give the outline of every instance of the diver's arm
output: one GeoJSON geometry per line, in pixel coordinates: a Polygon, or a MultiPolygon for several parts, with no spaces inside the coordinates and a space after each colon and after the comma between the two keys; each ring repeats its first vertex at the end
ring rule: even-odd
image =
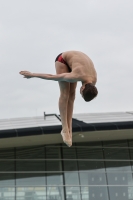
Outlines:
{"type": "Polygon", "coordinates": [[[80,80],[77,75],[71,72],[72,73],[65,73],[53,75],[51,74],[46,74],[36,73],[32,73],[28,71],[22,71],[19,73],[25,77],[23,78],[31,78],[36,77],[34,78],[39,78],[47,80],[60,81],[64,81],[73,83],[74,82],[80,81],[80,80]]]}

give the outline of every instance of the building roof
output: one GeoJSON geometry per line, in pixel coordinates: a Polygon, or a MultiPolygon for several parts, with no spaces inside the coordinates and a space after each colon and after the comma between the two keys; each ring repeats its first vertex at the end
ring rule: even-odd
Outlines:
{"type": "Polygon", "coordinates": [[[61,124],[60,120],[56,117],[56,115],[52,114],[54,115],[50,115],[43,117],[45,116],[35,117],[31,117],[19,118],[3,119],[0,120],[0,130],[17,129],[27,128],[36,127],[50,126],[61,125],[61,124]]]}
{"type": "MultiPolygon", "coordinates": [[[[126,139],[133,138],[133,112],[114,112],[110,113],[89,113],[73,114],[73,137],[75,142],[80,141],[77,135],[81,135],[79,133],[86,135],[86,139],[94,141],[95,140],[113,139],[117,139],[121,138],[126,139]],[[130,130],[127,132],[123,131],[123,130],[130,130]]],[[[36,117],[17,118],[7,119],[0,119],[0,146],[8,145],[10,139],[14,140],[15,137],[17,142],[22,144],[22,137],[27,139],[29,135],[29,140],[34,138],[34,144],[42,142],[49,143],[53,142],[57,143],[61,142],[60,138],[60,134],[62,127],[61,123],[60,116],[55,114],[44,114],[44,116],[36,117]],[[5,138],[5,145],[3,142],[5,138]],[[42,139],[43,136],[43,141],[42,139]]],[[[23,140],[23,145],[29,145],[28,139],[23,140]]],[[[12,146],[18,144],[13,142],[12,142],[12,146]]]]}
{"type": "MultiPolygon", "coordinates": [[[[55,114],[45,114],[44,116],[36,117],[15,118],[7,119],[0,119],[0,131],[5,130],[18,129],[29,128],[55,126],[61,126],[60,116],[55,114]]],[[[73,121],[76,120],[80,122],[82,122],[88,124],[114,123],[121,122],[133,122],[133,112],[111,112],[109,113],[88,113],[74,114],[73,117],[73,121]]]]}
{"type": "Polygon", "coordinates": [[[74,114],[74,116],[73,117],[86,123],[98,123],[113,122],[122,122],[133,121],[133,112],[107,112],[109,113],[105,112],[107,113],[89,113],[91,114],[86,113],[78,114],[74,114]]]}

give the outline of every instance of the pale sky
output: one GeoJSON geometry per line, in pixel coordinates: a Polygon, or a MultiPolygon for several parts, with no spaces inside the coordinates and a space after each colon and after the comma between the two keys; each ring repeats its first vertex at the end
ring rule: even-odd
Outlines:
{"type": "Polygon", "coordinates": [[[133,0],[44,0],[0,0],[0,89],[0,118],[6,118],[40,116],[45,112],[48,114],[53,113],[59,114],[58,107],[58,101],[59,93],[58,82],[38,79],[24,79],[19,75],[19,71],[26,70],[33,72],[55,74],[54,61],[57,55],[63,51],[76,50],[86,53],[92,60],[95,66],[98,76],[97,86],[99,93],[96,99],[90,102],[85,102],[81,97],[79,91],[81,84],[79,81],[76,93],[76,97],[74,109],[74,113],[93,113],[106,112],[129,111],[133,111],[133,22],[133,0]]]}

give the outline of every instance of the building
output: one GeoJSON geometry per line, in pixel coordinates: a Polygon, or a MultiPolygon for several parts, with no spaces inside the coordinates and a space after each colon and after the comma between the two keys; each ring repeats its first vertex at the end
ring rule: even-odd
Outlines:
{"type": "Polygon", "coordinates": [[[117,113],[78,114],[73,115],[73,146],[70,148],[62,143],[62,139],[60,135],[61,127],[60,117],[54,114],[50,114],[39,117],[8,119],[0,120],[0,200],[133,200],[133,112],[119,112],[117,113]]]}

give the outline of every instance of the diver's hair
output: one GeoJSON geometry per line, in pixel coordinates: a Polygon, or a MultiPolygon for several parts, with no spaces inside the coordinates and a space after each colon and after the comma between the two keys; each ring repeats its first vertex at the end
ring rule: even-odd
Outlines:
{"type": "Polygon", "coordinates": [[[98,93],[98,91],[96,87],[91,83],[87,83],[89,84],[86,84],[84,89],[83,92],[83,96],[84,100],[88,102],[89,101],[90,101],[96,97],[98,93]]]}

